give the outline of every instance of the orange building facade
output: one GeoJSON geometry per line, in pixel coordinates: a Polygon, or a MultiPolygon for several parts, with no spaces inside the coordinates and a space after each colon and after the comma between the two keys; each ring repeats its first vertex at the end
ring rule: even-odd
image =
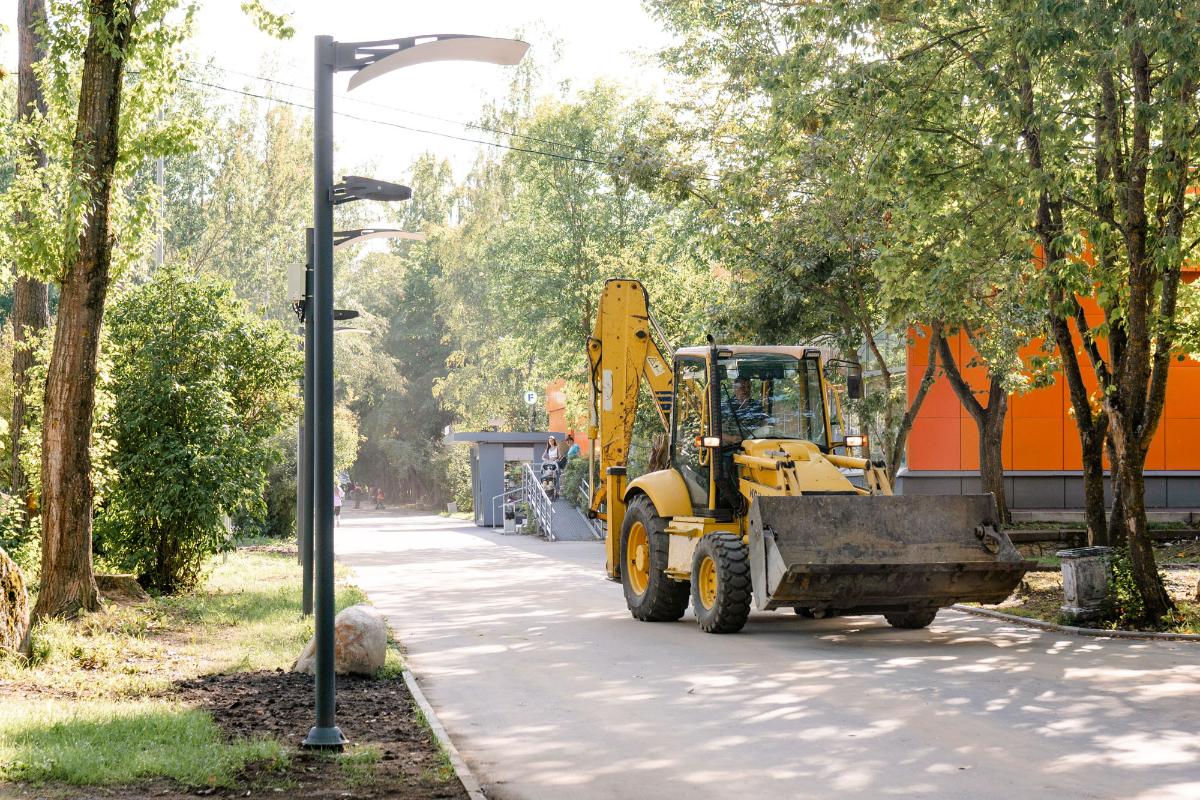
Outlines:
{"type": "MultiPolygon", "coordinates": [[[[1006,474],[1006,493],[1011,507],[1031,509],[1082,508],[1081,447],[1064,378],[1057,374],[1050,386],[1011,397],[1005,423],[1003,461],[1006,474]]],[[[898,478],[899,491],[912,494],[970,493],[980,491],[977,425],[957,398],[947,378],[940,374],[926,396],[908,440],[907,463],[898,478]]],[[[1200,508],[1200,363],[1187,358],[1171,362],[1164,412],[1146,461],[1146,503],[1150,508],[1200,508]]],[[[928,345],[927,331],[913,330],[907,347],[907,380],[909,397],[913,396],[927,367],[928,345]]],[[[967,367],[975,353],[964,334],[950,340],[951,349],[971,386],[986,393],[985,368],[967,367]]],[[[1079,352],[1086,381],[1096,388],[1084,354],[1079,352]]],[[[1024,355],[1031,356],[1037,351],[1036,342],[1024,355]]],[[[1185,279],[1194,280],[1200,272],[1190,272],[1185,279]]],[[[1089,319],[1099,315],[1094,307],[1089,310],[1089,319]]]]}
{"type": "Polygon", "coordinates": [[[575,443],[581,447],[581,455],[587,456],[590,451],[590,443],[587,437],[587,424],[586,419],[567,420],[565,393],[564,389],[565,381],[560,379],[549,383],[545,388],[545,410],[548,416],[548,430],[563,431],[573,436],[575,443]]]}

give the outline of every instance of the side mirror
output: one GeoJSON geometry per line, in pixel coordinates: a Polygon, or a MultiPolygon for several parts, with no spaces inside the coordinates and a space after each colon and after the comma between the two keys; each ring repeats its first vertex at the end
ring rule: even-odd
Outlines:
{"type": "Polygon", "coordinates": [[[842,373],[837,377],[844,379],[848,398],[854,400],[860,400],[865,397],[863,371],[861,364],[855,362],[839,359],[832,359],[826,362],[826,378],[830,378],[830,373],[836,371],[842,373]]]}
{"type": "Polygon", "coordinates": [[[865,397],[861,367],[856,371],[847,372],[847,394],[850,399],[859,400],[865,397]]]}

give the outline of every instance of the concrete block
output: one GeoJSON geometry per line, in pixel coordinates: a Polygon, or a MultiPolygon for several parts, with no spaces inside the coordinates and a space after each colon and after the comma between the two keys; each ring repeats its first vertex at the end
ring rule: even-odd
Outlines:
{"type": "Polygon", "coordinates": [[[1065,508],[1064,480],[1062,476],[1013,476],[1014,491],[1009,501],[1010,507],[1035,509],[1042,508],[1065,508]]]}
{"type": "Polygon", "coordinates": [[[1167,508],[1167,477],[1145,476],[1145,504],[1146,508],[1167,508]]]}
{"type": "Polygon", "coordinates": [[[951,477],[943,476],[914,478],[911,474],[898,479],[902,494],[915,495],[961,494],[961,478],[955,476],[951,477]]]}
{"type": "Polygon", "coordinates": [[[1166,478],[1167,492],[1167,508],[1187,508],[1191,509],[1200,508],[1200,476],[1188,476],[1184,477],[1170,477],[1166,478]]]}
{"type": "MultiPolygon", "coordinates": [[[[1065,479],[1065,507],[1070,508],[1083,508],[1085,503],[1082,477],[1068,476],[1065,479]]],[[[1112,499],[1112,486],[1111,481],[1107,476],[1104,481],[1106,507],[1111,507],[1112,499]]]]}

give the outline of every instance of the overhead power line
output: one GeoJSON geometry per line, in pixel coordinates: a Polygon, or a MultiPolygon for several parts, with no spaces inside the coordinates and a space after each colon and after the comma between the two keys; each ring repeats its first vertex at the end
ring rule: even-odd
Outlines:
{"type": "MultiPolygon", "coordinates": [[[[572,162],[583,163],[609,168],[618,161],[617,157],[593,149],[556,141],[463,122],[375,103],[367,103],[379,107],[482,130],[500,135],[528,139],[553,146],[596,153],[608,159],[602,160],[576,155],[565,155],[538,149],[491,141],[413,126],[334,110],[333,115],[357,121],[484,146],[572,162]]],[[[217,90],[309,111],[313,111],[313,106],[306,104],[198,79],[181,77],[181,81],[217,90]]],[[[295,84],[215,67],[219,70],[309,92],[312,90],[295,84]]],[[[720,179],[710,175],[697,175],[701,179],[714,182],[720,179]]],[[[339,95],[357,102],[367,102],[339,95]]]]}
{"type": "MultiPolygon", "coordinates": [[[[336,111],[333,115],[362,122],[379,125],[470,143],[563,160],[590,164],[607,167],[612,165],[612,161],[607,162],[576,156],[572,156],[468,137],[382,120],[336,111]]],[[[182,81],[218,90],[307,110],[312,112],[313,106],[266,95],[190,78],[180,78],[182,81]]]]}
{"type": "MultiPolygon", "coordinates": [[[[344,94],[334,94],[335,98],[391,111],[487,132],[536,142],[570,150],[575,150],[605,156],[609,154],[593,148],[497,128],[482,124],[463,121],[367,100],[344,94]]],[[[212,68],[225,73],[255,80],[312,94],[313,88],[276,79],[230,69],[213,65],[212,68]]]]}

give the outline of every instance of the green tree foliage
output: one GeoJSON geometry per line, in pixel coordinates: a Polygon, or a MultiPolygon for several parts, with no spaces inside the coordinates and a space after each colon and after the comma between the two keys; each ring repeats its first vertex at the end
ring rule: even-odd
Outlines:
{"type": "Polygon", "coordinates": [[[220,275],[232,281],[239,296],[280,321],[294,320],[286,294],[286,266],[303,259],[304,228],[311,211],[311,123],[289,107],[249,97],[224,120],[219,112],[202,108],[214,98],[192,88],[180,101],[182,108],[193,108],[205,117],[211,131],[193,152],[169,159],[166,174],[166,260],[186,265],[191,272],[220,275]]]}
{"type": "Polygon", "coordinates": [[[342,303],[364,312],[354,325],[362,330],[338,334],[339,388],[343,402],[357,415],[362,441],[352,473],[356,482],[384,488],[389,497],[399,501],[439,505],[447,501],[446,453],[441,443],[443,428],[453,420],[433,393],[434,383],[446,374],[446,360],[451,350],[446,327],[446,317],[437,295],[445,255],[440,234],[449,223],[457,190],[448,163],[427,155],[414,162],[411,180],[415,199],[393,210],[395,227],[410,231],[429,231],[432,235],[428,242],[394,241],[387,252],[373,252],[338,266],[342,303]]]}
{"type": "MultiPolygon", "coordinates": [[[[45,41],[49,56],[33,67],[46,96],[46,112],[11,124],[11,135],[0,137],[0,149],[5,161],[18,167],[15,175],[0,199],[0,245],[6,263],[13,264],[21,273],[52,281],[60,280],[77,251],[85,219],[92,202],[87,176],[78,169],[71,156],[79,105],[81,62],[93,17],[86,4],[50,0],[47,4],[48,22],[45,41]],[[23,146],[24,139],[40,141],[48,161],[43,167],[23,146]]],[[[145,163],[159,155],[185,154],[200,133],[196,118],[183,114],[160,118],[158,111],[176,88],[183,64],[175,49],[191,32],[191,7],[176,0],[148,0],[128,5],[132,28],[122,57],[125,62],[125,83],[121,109],[119,155],[113,179],[112,218],[114,272],[119,274],[146,251],[152,231],[156,194],[152,191],[124,192],[145,163]]]]}
{"type": "Polygon", "coordinates": [[[208,278],[190,278],[174,268],[158,271],[151,282],[129,292],[110,310],[113,409],[101,427],[113,445],[109,460],[114,476],[102,514],[103,537],[112,557],[135,572],[146,587],[170,593],[193,585],[205,558],[227,544],[224,518],[242,509],[261,510],[269,452],[263,445],[296,410],[294,388],[298,375],[298,358],[292,342],[279,324],[264,322],[246,311],[228,284],[208,278]]]}
{"type": "Polygon", "coordinates": [[[646,283],[654,312],[674,345],[697,343],[717,325],[713,314],[727,284],[694,244],[695,210],[649,195],[618,169],[617,154],[626,139],[644,129],[663,112],[649,101],[630,99],[611,86],[599,84],[570,98],[548,99],[508,120],[520,135],[545,143],[548,154],[509,152],[498,158],[483,157],[468,179],[461,202],[462,224],[445,240],[449,255],[441,285],[440,300],[448,315],[450,336],[457,346],[449,355],[450,373],[435,388],[463,426],[482,427],[497,423],[504,429],[527,429],[530,411],[520,398],[527,389],[542,395],[547,380],[566,378],[569,397],[586,397],[584,343],[592,328],[603,281],[616,277],[636,277],[646,283]]]}
{"type": "MultiPolygon", "coordinates": [[[[991,381],[985,406],[958,377],[963,365],[942,362],[981,429],[981,450],[995,434],[1009,393],[1036,384],[1053,357],[1060,358],[1084,453],[1090,529],[1095,540],[1106,537],[1100,459],[1106,437],[1113,457],[1118,498],[1111,526],[1129,532],[1131,571],[1149,621],[1159,620],[1169,609],[1145,534],[1142,469],[1162,411],[1169,362],[1180,339],[1177,309],[1181,266],[1197,246],[1189,184],[1194,179],[1200,67],[1195,3],[1087,2],[1066,4],[1031,1],[792,3],[656,0],[649,5],[684,39],[667,57],[690,78],[721,71],[736,121],[750,102],[750,130],[765,130],[770,153],[787,153],[794,136],[840,141],[850,168],[821,167],[817,183],[852,186],[836,175],[857,176],[864,198],[888,210],[888,225],[869,239],[879,254],[872,267],[890,321],[909,315],[970,334],[991,381]],[[1015,356],[1021,344],[1043,336],[1057,349],[1024,364],[1015,356]],[[1085,315],[1085,299],[1096,302],[1101,317],[1085,315]]],[[[863,202],[834,190],[818,192],[820,202],[833,198],[831,220],[850,216],[863,202]]],[[[725,128],[712,124],[709,147],[753,137],[736,122],[725,128]]],[[[724,97],[701,94],[705,106],[725,111],[724,97]]],[[[809,181],[785,196],[802,206],[809,181]]],[[[726,194],[739,212],[743,200],[726,194]]]]}
{"type": "MultiPolygon", "coordinates": [[[[784,3],[689,3],[664,0],[649,5],[681,40],[662,54],[664,62],[685,82],[676,111],[643,141],[630,143],[621,166],[640,184],[695,205],[701,222],[697,242],[711,258],[730,271],[736,290],[725,299],[720,312],[733,339],[759,343],[803,342],[827,345],[846,357],[863,359],[873,375],[874,392],[858,411],[866,412],[874,457],[883,457],[893,478],[901,465],[908,433],[938,366],[937,347],[930,348],[928,371],[909,394],[902,379],[904,333],[913,324],[954,331],[961,305],[949,301],[935,306],[923,284],[905,285],[908,259],[897,245],[912,242],[924,217],[901,201],[896,165],[917,168],[914,158],[881,159],[879,139],[884,130],[879,109],[842,82],[854,52],[799,21],[800,9],[784,3]]],[[[932,246],[927,232],[922,245],[943,269],[962,277],[978,275],[979,249],[969,257],[932,246]]],[[[955,229],[946,221],[941,236],[955,229]]]]}
{"type": "MultiPolygon", "coordinates": [[[[851,4],[842,30],[870,29],[897,80],[879,91],[907,103],[919,87],[923,97],[941,96],[966,115],[941,115],[953,125],[907,115],[900,122],[949,168],[977,175],[970,198],[1017,194],[1005,203],[1014,235],[1039,245],[1040,269],[1030,283],[1043,294],[1038,303],[1056,343],[1084,452],[1093,540],[1105,541],[1100,457],[1106,430],[1114,462],[1117,493],[1112,525],[1118,537],[1128,530],[1131,569],[1149,622],[1158,622],[1171,607],[1155,568],[1145,521],[1142,469],[1162,412],[1171,352],[1175,348],[1177,300],[1182,265],[1196,239],[1187,187],[1195,172],[1200,52],[1196,44],[1197,8],[1189,3],[1085,2],[1059,7],[1034,1],[938,5],[896,3],[883,15],[871,4],[851,4]],[[1104,316],[1090,321],[1084,311],[1083,298],[1093,300],[1104,316]]],[[[964,226],[970,233],[992,229],[1002,208],[964,226]]]]}

